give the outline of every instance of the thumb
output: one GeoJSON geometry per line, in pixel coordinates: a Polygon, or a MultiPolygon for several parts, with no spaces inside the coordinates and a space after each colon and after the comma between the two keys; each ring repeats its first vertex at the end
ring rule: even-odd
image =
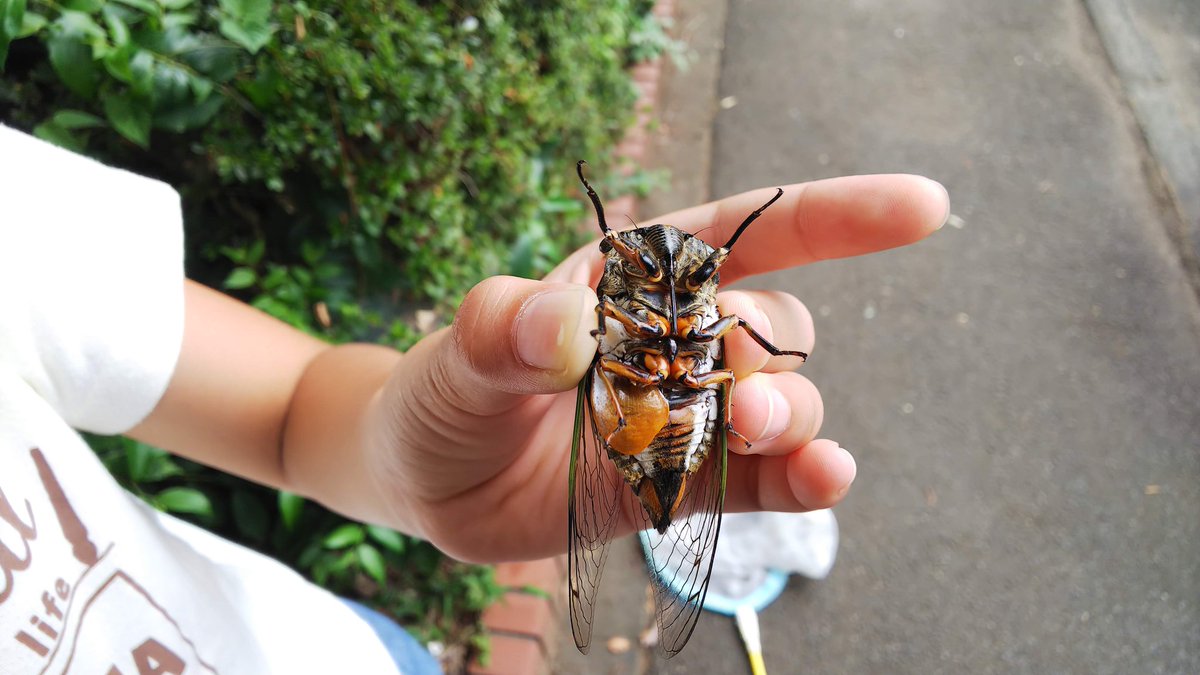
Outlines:
{"type": "MultiPolygon", "coordinates": [[[[439,500],[482,484],[510,463],[537,423],[546,416],[549,400],[530,403],[530,395],[564,392],[578,385],[598,348],[589,331],[596,326],[596,295],[589,287],[575,284],[541,282],[511,277],[491,277],[472,288],[457,311],[453,325],[418,342],[399,360],[379,398],[383,423],[375,426],[384,435],[372,446],[381,449],[381,473],[405,488],[388,492],[394,498],[403,493],[423,500],[439,500]]],[[[438,528],[427,523],[419,529],[431,531],[438,528]]]]}
{"type": "Polygon", "coordinates": [[[448,340],[442,346],[442,373],[450,380],[444,385],[457,388],[456,397],[467,412],[484,415],[498,413],[514,404],[522,395],[556,393],[576,387],[591,362],[598,344],[589,331],[596,327],[596,295],[589,287],[574,284],[541,282],[512,277],[491,277],[478,284],[469,292],[457,312],[448,340]]]}

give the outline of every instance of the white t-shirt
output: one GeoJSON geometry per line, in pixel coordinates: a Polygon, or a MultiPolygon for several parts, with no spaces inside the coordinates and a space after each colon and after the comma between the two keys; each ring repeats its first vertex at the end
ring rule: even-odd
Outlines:
{"type": "Polygon", "coordinates": [[[179,354],[183,328],[182,225],[178,195],[167,185],[103,166],[0,125],[0,673],[396,673],[394,663],[370,627],[334,596],[311,584],[280,563],[152,509],[120,488],[73,428],[113,435],[136,425],[152,410],[167,386],[179,354]]]}

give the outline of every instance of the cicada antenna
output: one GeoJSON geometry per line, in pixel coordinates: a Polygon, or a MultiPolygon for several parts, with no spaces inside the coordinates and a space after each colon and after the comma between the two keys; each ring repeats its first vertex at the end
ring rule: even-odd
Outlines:
{"type": "Polygon", "coordinates": [[[757,219],[762,213],[782,196],[784,192],[782,188],[777,188],[776,194],[762,206],[749,215],[739,226],[728,242],[722,248],[730,250],[741,235],[753,221],[757,219]]]}
{"type": "Polygon", "coordinates": [[[632,218],[632,217],[627,214],[625,214],[625,216],[635,230],[639,230],[640,228],[638,224],[632,218]]]}
{"type": "Polygon", "coordinates": [[[625,259],[642,268],[648,279],[658,282],[662,277],[662,271],[658,266],[651,255],[644,250],[634,248],[627,242],[622,239],[618,232],[611,230],[607,224],[605,219],[602,205],[598,196],[583,174],[583,167],[587,162],[581,159],[577,164],[577,174],[585,187],[597,213],[599,225],[604,237],[600,244],[600,249],[603,253],[615,248],[625,259]]]}
{"type": "Polygon", "coordinates": [[[588,163],[584,160],[577,161],[577,173],[579,178],[584,186],[597,214],[599,226],[603,234],[608,235],[610,229],[607,224],[605,219],[603,207],[598,195],[583,175],[583,166],[588,163]]]}
{"type": "Polygon", "coordinates": [[[748,216],[739,226],[725,245],[712,251],[706,259],[688,274],[686,282],[687,288],[693,292],[714,276],[719,268],[727,259],[733,246],[741,235],[753,221],[757,218],[770,206],[782,196],[784,190],[778,187],[776,194],[768,201],[748,216]]]}

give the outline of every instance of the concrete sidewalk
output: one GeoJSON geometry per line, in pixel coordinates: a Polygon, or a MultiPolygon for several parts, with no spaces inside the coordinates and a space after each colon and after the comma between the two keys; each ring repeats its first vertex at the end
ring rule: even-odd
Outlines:
{"type": "MultiPolygon", "coordinates": [[[[817,321],[818,345],[804,371],[824,392],[827,411],[824,432],[856,453],[860,477],[838,513],[843,539],[839,559],[828,581],[794,583],[761,617],[767,665],[771,673],[1200,672],[1200,308],[1193,283],[1192,216],[1200,205],[1178,201],[1198,178],[1162,153],[1163,119],[1187,130],[1200,95],[1200,78],[1176,65],[1200,54],[1200,13],[1182,1],[1154,0],[1121,20],[1122,3],[1081,0],[839,3],[785,0],[684,0],[676,28],[698,54],[692,69],[666,82],[658,158],[675,172],[671,190],[648,201],[642,212],[654,213],[755,187],[837,175],[899,171],[926,174],[949,187],[956,219],[921,245],[860,259],[827,262],[754,280],[754,286],[787,290],[806,300],[817,321]],[[1175,66],[1161,70],[1175,112],[1168,114],[1126,86],[1129,69],[1111,50],[1122,38],[1122,20],[1137,22],[1139,44],[1175,66]]],[[[613,656],[603,648],[610,635],[635,638],[646,622],[645,578],[632,542],[613,545],[592,656],[576,658],[565,626],[557,672],[749,673],[732,621],[707,614],[683,654],[664,662],[636,650],[613,656]]]]}

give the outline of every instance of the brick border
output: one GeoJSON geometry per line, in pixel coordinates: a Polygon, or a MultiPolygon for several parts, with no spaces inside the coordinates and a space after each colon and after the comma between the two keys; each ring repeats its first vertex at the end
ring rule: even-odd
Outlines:
{"type": "MultiPolygon", "coordinates": [[[[557,633],[566,617],[564,584],[567,568],[565,555],[532,561],[496,565],[496,582],[507,589],[503,597],[484,612],[482,620],[491,641],[491,655],[487,667],[473,659],[466,671],[472,675],[550,675],[550,661],[557,633]]],[[[631,68],[631,76],[638,91],[635,121],[615,150],[618,159],[629,165],[640,165],[645,158],[649,144],[649,127],[657,110],[660,79],[662,75],[662,56],[631,68]]],[[[605,210],[615,214],[626,214],[638,220],[638,203],[635,195],[624,195],[607,202],[605,210]]],[[[669,20],[675,16],[675,0],[658,0],[651,12],[658,18],[669,20]]]]}
{"type": "Polygon", "coordinates": [[[477,659],[472,661],[468,668],[470,675],[550,675],[549,662],[562,613],[559,601],[566,568],[565,555],[561,557],[514,563],[503,563],[496,566],[496,582],[507,589],[500,600],[485,610],[482,619],[490,638],[491,653],[488,665],[484,666],[477,659]]]}

